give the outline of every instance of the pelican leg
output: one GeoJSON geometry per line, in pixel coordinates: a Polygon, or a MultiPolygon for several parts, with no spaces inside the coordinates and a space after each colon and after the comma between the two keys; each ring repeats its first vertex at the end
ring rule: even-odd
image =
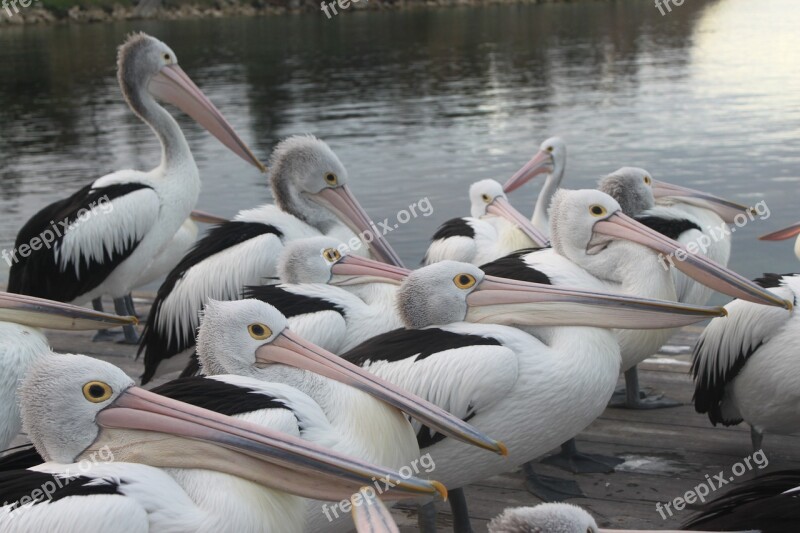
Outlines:
{"type": "MultiPolygon", "coordinates": [[[[122,344],[128,344],[137,345],[139,342],[139,336],[134,325],[123,326],[124,339],[118,342],[122,344]]],[[[125,316],[129,315],[128,305],[124,296],[123,298],[114,298],[115,313],[121,316],[125,316]]]]}
{"type": "Polygon", "coordinates": [[[626,392],[624,403],[613,398],[609,405],[611,407],[641,410],[657,409],[675,407],[682,405],[682,403],[665,397],[662,395],[649,395],[643,394],[639,387],[638,374],[637,367],[634,367],[625,372],[626,392]]]}
{"type": "MultiPolygon", "coordinates": [[[[110,342],[118,340],[120,336],[119,330],[100,330],[92,337],[92,342],[110,342]]],[[[92,306],[95,311],[101,312],[105,312],[102,301],[102,297],[99,297],[92,300],[92,306]]]]}
{"type": "Polygon", "coordinates": [[[418,507],[418,530],[422,533],[436,533],[436,517],[437,513],[435,503],[433,502],[429,502],[418,507]]]}
{"type": "Polygon", "coordinates": [[[531,461],[523,465],[523,470],[526,476],[525,483],[526,489],[532,494],[544,502],[560,502],[572,498],[577,498],[586,497],[576,482],[572,480],[568,480],[547,476],[540,476],[534,472],[531,461]]]}
{"type": "Polygon", "coordinates": [[[616,466],[624,462],[624,460],[615,457],[592,454],[584,454],[578,451],[574,437],[561,445],[561,451],[542,460],[541,462],[566,470],[573,473],[609,473],[613,472],[616,466]]]}
{"type": "Polygon", "coordinates": [[[763,432],[752,425],[750,429],[751,436],[751,440],[753,452],[759,451],[758,450],[762,449],[763,432]]]}
{"type": "Polygon", "coordinates": [[[459,488],[448,491],[448,497],[453,517],[453,529],[454,533],[473,533],[468,512],[467,504],[463,489],[459,488]]]}

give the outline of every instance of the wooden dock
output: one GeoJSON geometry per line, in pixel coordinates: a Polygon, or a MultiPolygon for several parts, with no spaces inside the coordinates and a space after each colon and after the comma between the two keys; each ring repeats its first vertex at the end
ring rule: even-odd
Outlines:
{"type": "MultiPolygon", "coordinates": [[[[617,456],[626,459],[613,474],[574,475],[546,465],[536,467],[538,473],[577,481],[586,497],[569,501],[588,509],[602,527],[666,529],[676,527],[692,513],[685,509],[664,520],[656,509],[656,502],[668,502],[684,494],[706,479],[723,471],[726,478],[732,478],[732,466],[751,455],[749,429],[745,425],[730,428],[712,427],[705,416],[697,414],[691,404],[693,387],[689,371],[691,349],[702,328],[688,327],[678,332],[658,355],[640,367],[641,386],[660,392],[683,403],[680,407],[650,411],[634,411],[610,408],[577,438],[581,451],[617,456]]],[[[523,475],[518,471],[491,478],[465,488],[476,533],[486,530],[487,521],[509,507],[535,505],[540,501],[525,489],[523,475]]],[[[120,367],[132,376],[137,377],[142,373],[142,364],[134,359],[135,347],[109,343],[91,343],[91,333],[47,332],[54,350],[64,353],[81,353],[101,358],[120,367]]],[[[769,463],[763,472],[794,466],[800,437],[767,435],[764,440],[764,451],[769,463]]],[[[399,508],[394,513],[402,532],[416,532],[416,516],[412,508],[399,508]]],[[[451,522],[448,505],[440,503],[438,518],[441,531],[451,531],[451,522]]],[[[761,469],[753,468],[737,479],[748,479],[761,469]]],[[[146,302],[137,302],[137,308],[147,309],[146,302]]],[[[711,495],[722,494],[730,485],[711,495]]]]}

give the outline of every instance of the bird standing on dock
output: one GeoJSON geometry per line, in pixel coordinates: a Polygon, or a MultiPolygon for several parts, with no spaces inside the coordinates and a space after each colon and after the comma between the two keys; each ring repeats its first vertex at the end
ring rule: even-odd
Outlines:
{"type": "MultiPolygon", "coordinates": [[[[125,100],[132,111],[154,131],[162,146],[161,164],[149,172],[123,170],[101,177],[73,194],[42,209],[23,226],[16,238],[14,260],[9,273],[8,291],[61,301],[82,304],[106,294],[114,298],[116,312],[121,315],[134,314],[124,300],[153,260],[162,252],[191,212],[197,200],[200,188],[199,173],[187,142],[176,121],[156,100],[168,102],[182,109],[235,153],[261,170],[263,166],[234,131],[222,115],[178,65],[176,54],[164,43],[143,33],[131,35],[118,51],[118,80],[125,100]]],[[[138,339],[133,325],[125,328],[127,342],[136,343],[138,339]]]]}
{"type": "Polygon", "coordinates": [[[370,255],[387,263],[402,267],[402,263],[381,232],[372,226],[369,217],[350,190],[347,171],[327,144],[312,136],[293,136],[281,142],[273,152],[270,163],[270,180],[276,204],[242,211],[231,221],[212,228],[170,273],[159,289],[142,336],[139,352],[145,358],[145,371],[141,382],[146,383],[158,373],[182,370],[188,362],[203,303],[209,299],[222,300],[239,299],[245,286],[258,285],[266,279],[276,277],[278,257],[285,243],[293,240],[325,235],[346,243],[352,253],[370,255]]]}
{"type": "Polygon", "coordinates": [[[39,361],[52,354],[47,340],[40,328],[63,330],[92,330],[109,328],[136,323],[135,317],[123,317],[102,313],[71,305],[13,293],[0,292],[0,450],[7,448],[23,427],[16,395],[17,388],[28,371],[39,361]]]}
{"type": "Polygon", "coordinates": [[[297,436],[319,439],[332,434],[314,403],[284,386],[273,387],[237,376],[213,380],[230,394],[217,397],[216,412],[135,387],[132,380],[114,365],[82,356],[66,355],[45,359],[33,369],[19,390],[25,428],[38,450],[48,462],[30,469],[0,473],[0,529],[10,533],[29,531],[122,531],[126,532],[195,531],[256,531],[301,532],[303,501],[286,494],[330,500],[346,498],[375,479],[388,477],[396,484],[385,496],[398,498],[445,494],[440,483],[403,477],[393,471],[346,456],[297,436]],[[242,396],[230,404],[231,381],[249,386],[250,401],[272,406],[266,413],[260,411],[262,425],[220,414],[221,410],[241,408],[242,396]],[[228,492],[221,487],[227,482],[240,490],[228,492]],[[52,486],[52,493],[45,497],[46,483],[52,486]],[[212,478],[216,484],[202,483],[212,478]]]}
{"type": "MultiPolygon", "coordinates": [[[[800,366],[795,350],[800,342],[800,321],[791,310],[764,306],[741,300],[736,300],[726,305],[728,319],[714,320],[706,327],[695,348],[692,369],[695,381],[694,405],[697,412],[707,414],[712,424],[735,425],[745,421],[751,426],[751,438],[753,450],[760,450],[764,431],[788,435],[800,431],[800,366]]],[[[800,293],[800,275],[794,274],[781,275],[767,274],[755,281],[779,297],[796,304],[800,293]]]]}
{"type": "Polygon", "coordinates": [[[547,237],[533,226],[529,221],[510,204],[500,184],[494,180],[488,179],[474,183],[470,188],[471,217],[456,218],[449,220],[439,227],[432,238],[422,263],[426,265],[445,260],[451,260],[479,265],[483,264],[523,248],[541,248],[550,245],[547,237]]]}

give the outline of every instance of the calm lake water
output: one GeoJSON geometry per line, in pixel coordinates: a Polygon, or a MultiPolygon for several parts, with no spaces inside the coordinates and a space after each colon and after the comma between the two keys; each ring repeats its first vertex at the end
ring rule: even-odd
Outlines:
{"type": "MultiPolygon", "coordinates": [[[[357,194],[373,218],[381,220],[425,196],[433,203],[433,216],[414,219],[387,236],[410,266],[417,264],[435,227],[447,218],[468,214],[466,192],[470,182],[489,177],[503,181],[531,156],[544,137],[563,135],[569,150],[566,185],[572,188],[592,187],[598,177],[623,165],[642,166],[661,179],[703,189],[752,205],[764,199],[772,212],[769,220],[753,222],[735,233],[732,266],[745,275],[799,270],[790,243],[760,243],[755,237],[800,219],[797,207],[800,165],[800,4],[793,0],[692,0],[663,17],[649,0],[369,13],[344,12],[330,20],[320,13],[283,17],[0,29],[0,248],[11,248],[16,231],[37,209],[110,171],[123,168],[149,169],[157,163],[158,147],[149,130],[132,115],[122,101],[115,78],[115,49],[129,31],[145,30],[172,45],[184,69],[220,108],[264,161],[277,141],[290,134],[310,132],[328,141],[349,170],[357,194]]],[[[264,177],[235,157],[185,116],[179,117],[201,170],[204,185],[198,208],[226,216],[271,199],[264,177]]],[[[540,182],[513,194],[512,202],[525,213],[531,212],[540,182]]]]}

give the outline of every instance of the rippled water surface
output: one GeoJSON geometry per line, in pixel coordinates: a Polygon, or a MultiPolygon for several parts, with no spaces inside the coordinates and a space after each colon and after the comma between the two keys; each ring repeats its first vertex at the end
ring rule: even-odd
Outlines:
{"type": "MultiPolygon", "coordinates": [[[[764,271],[796,271],[799,266],[789,243],[759,243],[754,237],[800,219],[797,207],[800,164],[800,4],[792,0],[692,0],[663,17],[649,0],[372,13],[345,12],[329,21],[321,13],[285,17],[18,28],[0,29],[0,248],[9,248],[19,227],[39,208],[113,169],[154,167],[159,154],[155,138],[124,106],[115,78],[115,48],[129,31],[142,29],[170,43],[184,68],[265,160],[276,141],[290,134],[310,132],[327,140],[348,168],[357,194],[372,216],[380,220],[427,196],[434,214],[412,220],[387,236],[409,264],[417,264],[435,227],[446,218],[468,213],[467,186],[488,176],[502,181],[526,161],[545,137],[557,134],[565,138],[569,151],[566,186],[591,187],[599,176],[623,165],[643,166],[659,178],[714,192],[750,205],[764,199],[772,212],[768,221],[754,221],[735,233],[732,266],[750,277],[764,271]]],[[[184,116],[179,116],[204,178],[201,208],[225,216],[271,199],[265,179],[184,116]]],[[[513,194],[512,200],[523,212],[531,212],[540,183],[513,194]]]]}

